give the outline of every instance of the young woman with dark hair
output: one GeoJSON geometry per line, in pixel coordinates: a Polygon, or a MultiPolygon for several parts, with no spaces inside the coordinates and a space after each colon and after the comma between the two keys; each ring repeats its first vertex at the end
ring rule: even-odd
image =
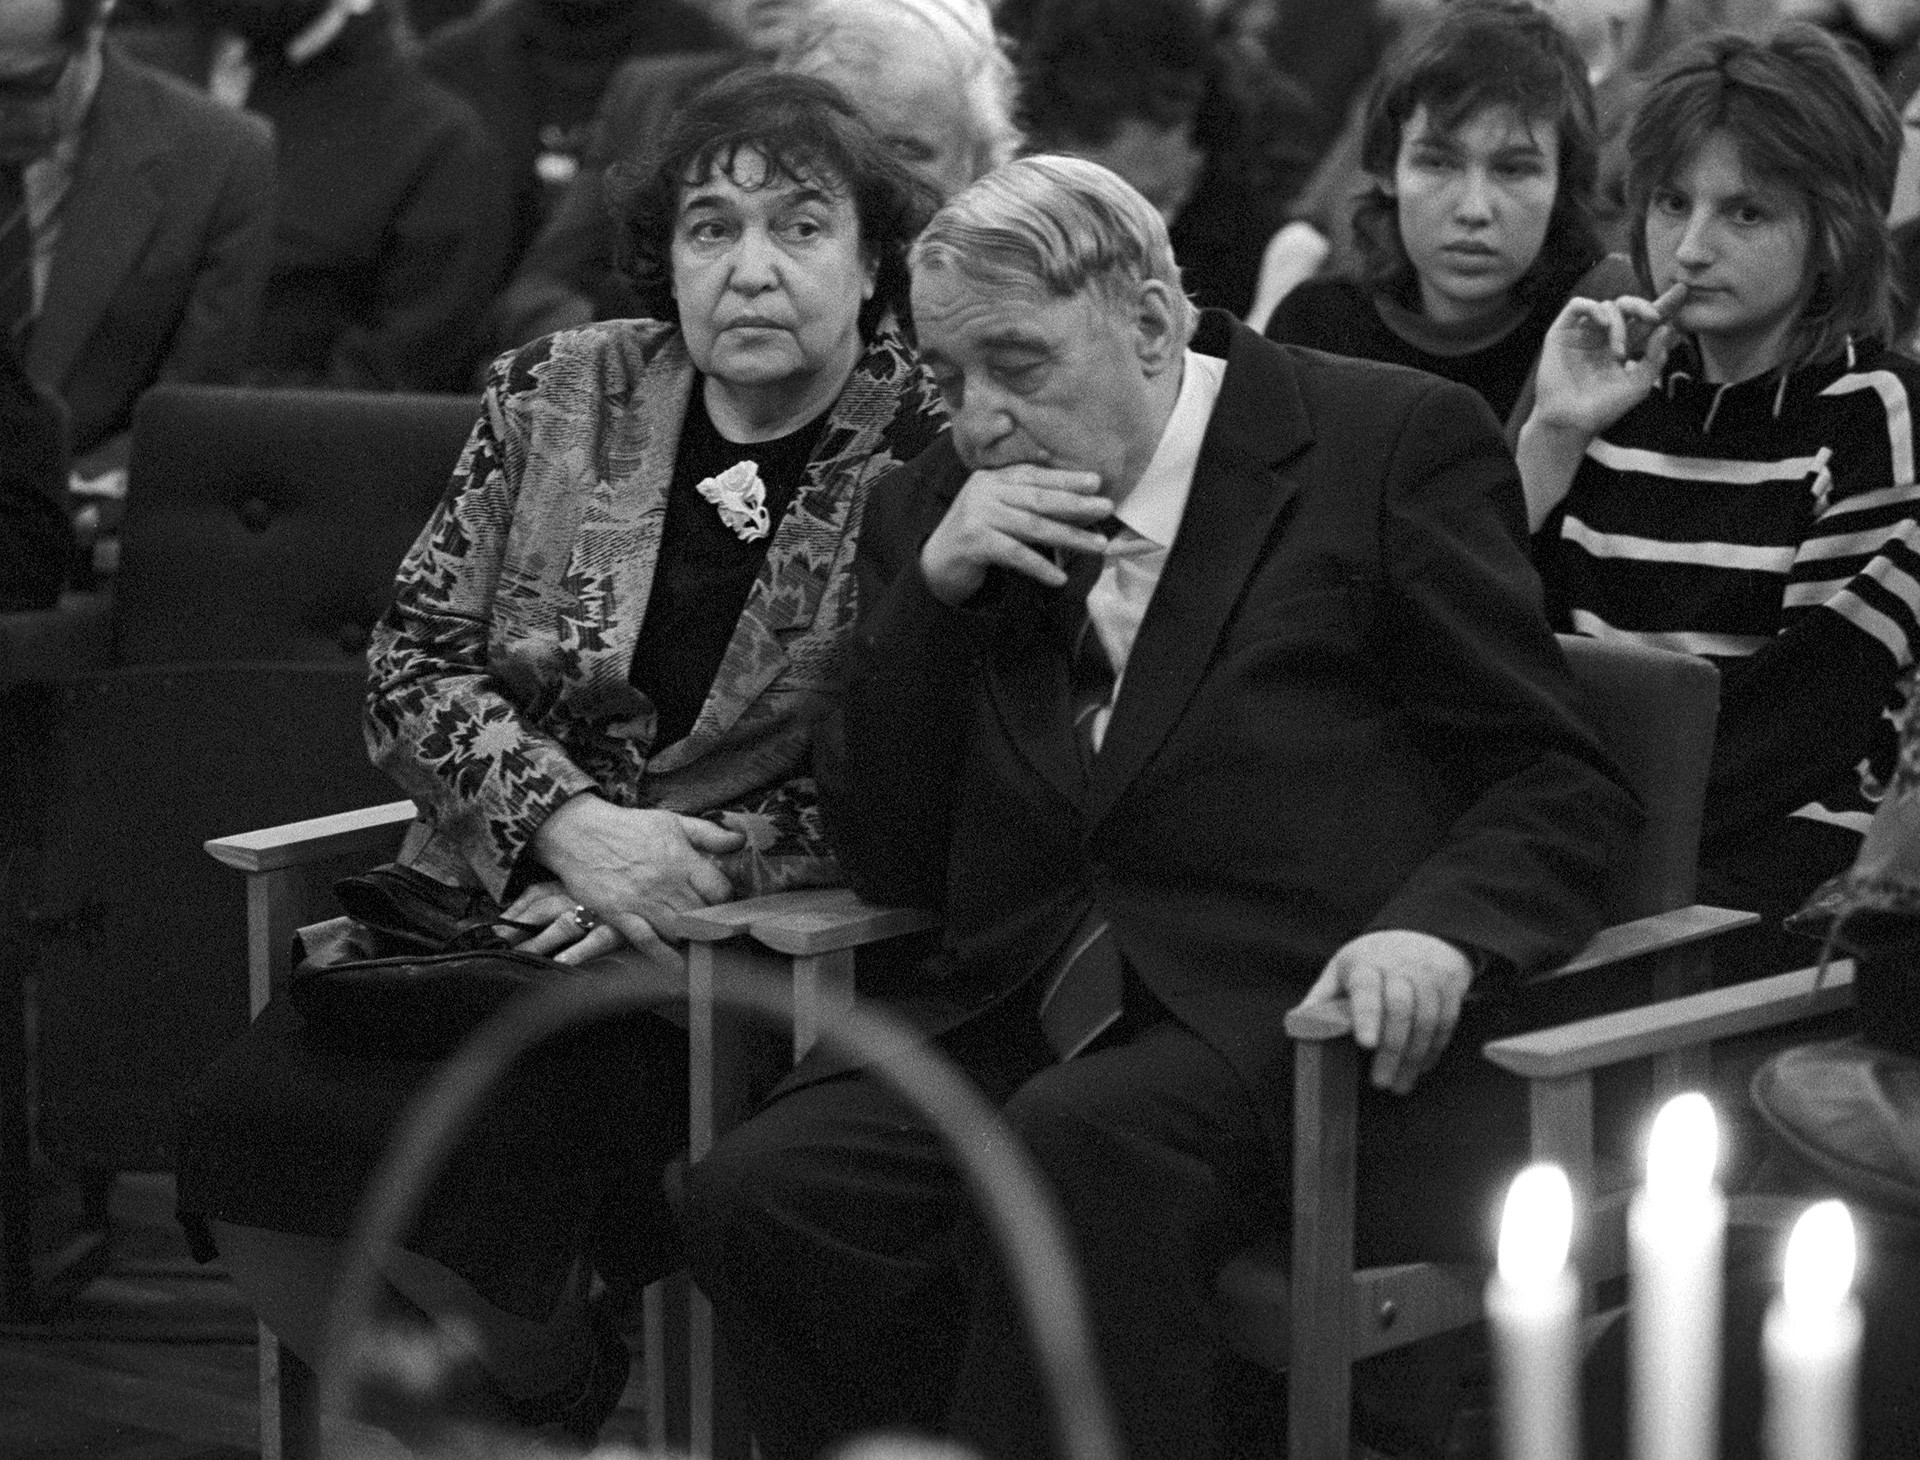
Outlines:
{"type": "Polygon", "coordinates": [[[1455,0],[1401,42],[1377,76],[1367,107],[1362,160],[1373,184],[1356,205],[1354,224],[1361,265],[1353,276],[1302,283],[1282,300],[1265,332],[1277,341],[1418,368],[1475,388],[1503,421],[1520,401],[1547,327],[1569,295],[1630,289],[1634,278],[1622,261],[1596,270],[1603,256],[1592,213],[1597,163],[1593,98],[1581,54],[1553,20],[1525,0],[1455,0]]]}

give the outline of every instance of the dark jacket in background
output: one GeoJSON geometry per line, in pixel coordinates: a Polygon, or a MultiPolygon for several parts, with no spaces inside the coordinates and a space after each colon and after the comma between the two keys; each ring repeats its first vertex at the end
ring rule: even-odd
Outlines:
{"type": "Polygon", "coordinates": [[[623,65],[606,88],[580,168],[493,308],[497,349],[505,350],[554,331],[600,320],[632,317],[641,313],[638,298],[618,264],[617,227],[607,200],[606,173],[610,165],[641,162],[689,95],[742,61],[741,52],[720,51],[636,58],[623,65]]]}
{"type": "Polygon", "coordinates": [[[505,0],[435,34],[420,53],[427,73],[467,99],[479,113],[507,165],[513,213],[507,267],[514,268],[560,198],[585,147],[598,101],[614,71],[632,56],[727,48],[731,41],[711,20],[682,0],[634,0],[630,6],[591,0],[505,0]]]}
{"type": "Polygon", "coordinates": [[[33,382],[11,348],[0,346],[0,475],[0,612],[52,607],[63,585],[72,543],[65,507],[66,480],[65,413],[59,402],[33,382]]]}
{"type": "Polygon", "coordinates": [[[133,407],[140,394],[156,382],[216,383],[236,378],[245,359],[271,254],[274,179],[272,139],[266,126],[123,54],[109,43],[72,185],[62,207],[56,258],[24,362],[33,378],[63,400],[69,413],[72,453],[96,470],[120,464],[133,407]]]}
{"type": "Polygon", "coordinates": [[[501,277],[506,245],[507,182],[497,153],[474,110],[400,55],[382,16],[356,18],[327,49],[303,66],[261,71],[248,98],[248,107],[272,121],[279,143],[280,206],[266,303],[251,359],[252,377],[264,383],[392,390],[457,391],[467,388],[483,345],[479,322],[501,277]]]}

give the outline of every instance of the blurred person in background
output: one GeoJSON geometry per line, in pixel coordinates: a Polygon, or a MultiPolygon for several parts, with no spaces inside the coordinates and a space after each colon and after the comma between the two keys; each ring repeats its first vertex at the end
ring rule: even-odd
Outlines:
{"type": "Polygon", "coordinates": [[[247,355],[248,379],[263,385],[451,392],[466,389],[483,342],[476,328],[497,284],[506,246],[507,183],[501,161],[479,117],[467,103],[427,77],[399,46],[395,0],[181,0],[187,11],[217,38],[210,88],[219,99],[263,116],[273,125],[278,153],[279,207],[262,324],[247,355]]]}
{"type": "Polygon", "coordinates": [[[1581,55],[1551,18],[1524,0],[1454,0],[1399,43],[1374,84],[1366,115],[1362,153],[1371,185],[1354,212],[1360,266],[1351,274],[1304,282],[1282,299],[1265,332],[1279,342],[1421,369],[1474,388],[1503,422],[1516,410],[1548,327],[1572,293],[1608,298],[1637,289],[1637,276],[1624,258],[1596,270],[1603,254],[1591,211],[1597,168],[1594,101],[1581,55]]]}
{"type": "Polygon", "coordinates": [[[579,171],[596,108],[611,77],[631,57],[728,48],[731,43],[723,29],[687,0],[498,0],[438,32],[425,42],[419,57],[427,73],[469,101],[482,118],[508,170],[512,220],[500,280],[511,273],[579,171]]]}
{"type": "Polygon", "coordinates": [[[1854,46],[1896,106],[1904,105],[1920,85],[1920,0],[1775,0],[1780,18],[1809,19],[1854,46]]]}
{"type": "Polygon", "coordinates": [[[158,382],[221,383],[238,374],[252,338],[270,251],[274,185],[271,135],[262,122],[233,114],[179,81],[125,55],[104,40],[110,0],[6,0],[0,7],[0,325],[33,380],[62,401],[68,414],[74,514],[81,541],[74,574],[82,581],[92,572],[91,534],[115,518],[125,494],[128,438],[135,401],[158,382]]]}
{"type": "Polygon", "coordinates": [[[975,0],[747,0],[735,13],[735,30],[746,50],[695,57],[630,61],[609,87],[581,173],[495,306],[495,332],[502,348],[593,320],[632,316],[638,305],[617,255],[615,227],[605,199],[605,169],[623,159],[641,163],[687,93],[752,52],[773,53],[775,68],[813,75],[839,86],[905,167],[942,198],[1013,154],[1018,136],[1012,119],[1013,69],[1000,47],[986,9],[975,0]]]}
{"type": "Polygon", "coordinates": [[[1219,29],[1195,0],[1007,0],[997,15],[1015,50],[1020,122],[1032,151],[1080,156],[1113,169],[1155,204],[1167,221],[1186,287],[1196,303],[1245,317],[1253,301],[1263,253],[1312,167],[1312,100],[1255,49],[1219,29]]]}

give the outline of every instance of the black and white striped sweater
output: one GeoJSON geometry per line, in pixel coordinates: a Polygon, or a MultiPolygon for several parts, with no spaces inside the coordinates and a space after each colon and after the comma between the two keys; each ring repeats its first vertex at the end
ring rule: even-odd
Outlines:
{"type": "Polygon", "coordinates": [[[1705,829],[1707,843],[1754,834],[1788,816],[1864,832],[1878,776],[1890,769],[1895,742],[1886,715],[1920,640],[1920,488],[1916,486],[1912,408],[1920,396],[1920,363],[1878,348],[1859,347],[1824,365],[1720,387],[1701,380],[1689,360],[1671,366],[1660,388],[1593,442],[1542,544],[1542,566],[1564,630],[1693,652],[1711,658],[1722,672],[1722,700],[1705,829]]]}

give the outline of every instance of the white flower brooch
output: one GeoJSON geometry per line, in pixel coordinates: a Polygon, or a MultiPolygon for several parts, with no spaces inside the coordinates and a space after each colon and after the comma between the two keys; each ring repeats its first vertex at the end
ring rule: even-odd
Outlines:
{"type": "Polygon", "coordinates": [[[770,518],[765,503],[765,487],[758,475],[756,463],[743,460],[718,475],[701,481],[696,488],[700,495],[715,506],[724,525],[733,530],[741,540],[751,542],[767,535],[770,530],[770,518]]]}

